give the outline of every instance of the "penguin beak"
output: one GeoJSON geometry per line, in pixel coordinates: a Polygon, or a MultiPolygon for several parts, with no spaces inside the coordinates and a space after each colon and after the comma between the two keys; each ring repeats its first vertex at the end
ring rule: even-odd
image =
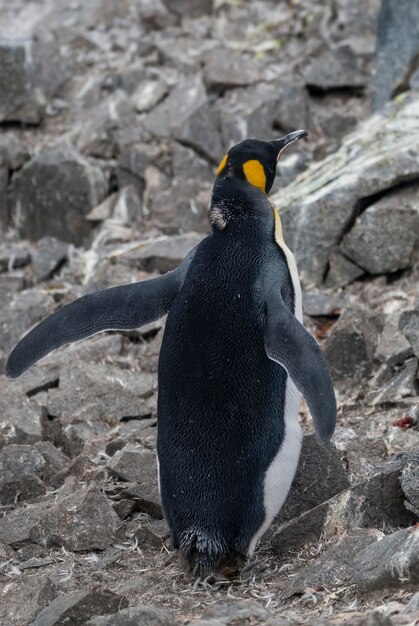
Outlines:
{"type": "Polygon", "coordinates": [[[274,146],[277,151],[277,161],[278,161],[282,153],[287,146],[296,141],[300,139],[304,138],[308,136],[308,132],[304,130],[298,130],[290,133],[279,139],[275,140],[271,142],[274,146]]]}

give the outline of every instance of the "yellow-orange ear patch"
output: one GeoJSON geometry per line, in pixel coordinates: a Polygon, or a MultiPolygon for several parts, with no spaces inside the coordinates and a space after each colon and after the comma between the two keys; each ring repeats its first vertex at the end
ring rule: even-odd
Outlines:
{"type": "Polygon", "coordinates": [[[260,161],[256,160],[247,160],[243,165],[243,170],[247,180],[250,184],[258,188],[265,193],[266,190],[266,176],[264,168],[260,161]]]}
{"type": "Polygon", "coordinates": [[[217,169],[217,173],[216,171],[217,177],[222,172],[227,162],[228,156],[228,154],[226,154],[223,158],[217,169]]]}

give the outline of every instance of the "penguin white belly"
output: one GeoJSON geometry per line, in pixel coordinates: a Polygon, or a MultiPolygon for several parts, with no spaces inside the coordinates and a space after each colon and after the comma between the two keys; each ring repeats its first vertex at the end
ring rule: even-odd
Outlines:
{"type": "Polygon", "coordinates": [[[264,500],[265,518],[263,523],[251,540],[249,547],[249,555],[252,555],[259,540],[266,531],[281,508],[285,501],[296,471],[301,450],[302,432],[298,419],[301,395],[288,375],[286,386],[285,409],[285,436],[278,452],[274,458],[266,473],[264,483],[264,500]]]}
{"type": "MultiPolygon", "coordinates": [[[[302,396],[288,374],[286,385],[285,404],[284,409],[285,435],[280,448],[273,460],[266,473],[264,483],[264,500],[265,518],[263,523],[253,537],[249,546],[249,556],[253,553],[258,541],[266,531],[283,505],[290,489],[297,467],[301,450],[302,438],[302,430],[298,420],[300,404],[302,396]]],[[[284,242],[280,217],[275,207],[273,207],[275,220],[275,239],[285,256],[293,285],[295,302],[294,307],[294,313],[299,322],[303,322],[301,287],[294,255],[284,242]]]]}

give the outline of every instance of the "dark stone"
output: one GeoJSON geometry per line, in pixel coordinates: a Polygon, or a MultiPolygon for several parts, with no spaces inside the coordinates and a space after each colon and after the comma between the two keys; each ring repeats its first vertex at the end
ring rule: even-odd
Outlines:
{"type": "Polygon", "coordinates": [[[32,527],[38,523],[45,514],[52,502],[43,502],[40,504],[33,504],[27,507],[21,507],[9,513],[0,519],[0,539],[14,548],[19,548],[30,540],[30,532],[32,527]]]}
{"type": "Polygon", "coordinates": [[[86,419],[93,420],[102,420],[108,424],[119,422],[122,418],[129,419],[145,417],[150,414],[150,408],[145,400],[152,395],[156,385],[155,376],[148,373],[121,369],[118,365],[109,363],[85,364],[81,363],[74,365],[70,364],[61,368],[59,388],[48,390],[48,414],[55,417],[59,417],[63,423],[79,423],[86,419]]]}
{"type": "Polygon", "coordinates": [[[342,242],[341,247],[343,254],[370,274],[379,274],[393,272],[409,267],[413,261],[413,255],[419,229],[419,211],[418,190],[416,186],[402,191],[398,190],[387,194],[380,200],[366,209],[357,219],[351,230],[345,236],[342,242]]]}
{"type": "Polygon", "coordinates": [[[372,80],[373,106],[374,110],[381,109],[388,100],[402,91],[406,90],[410,76],[416,68],[419,51],[419,8],[417,3],[406,0],[383,0],[378,18],[376,51],[375,56],[375,66],[372,80]]]}
{"type": "Polygon", "coordinates": [[[303,293],[303,312],[311,317],[324,316],[339,316],[344,305],[343,301],[340,299],[321,292],[317,290],[308,291],[303,293]]]}
{"type": "Polygon", "coordinates": [[[86,624],[87,620],[97,615],[101,615],[109,613],[117,613],[118,611],[127,607],[128,603],[126,599],[110,591],[98,589],[94,590],[76,591],[64,596],[63,594],[57,598],[38,615],[33,626],[60,626],[66,624],[70,624],[73,626],[81,626],[86,624]]]}
{"type": "Polygon", "coordinates": [[[384,537],[382,533],[373,529],[355,529],[349,531],[345,536],[323,552],[320,557],[316,559],[291,579],[290,583],[286,585],[282,592],[282,598],[286,599],[296,594],[300,594],[309,589],[317,589],[323,587],[330,589],[338,585],[350,586],[353,582],[352,574],[354,557],[356,553],[384,537]]]}
{"type": "Polygon", "coordinates": [[[63,498],[49,510],[47,514],[31,528],[31,540],[42,545],[62,545],[71,551],[102,550],[109,547],[121,522],[110,504],[97,488],[93,487],[88,489],[80,490],[69,496],[63,498]]]}
{"type": "Polygon", "coordinates": [[[0,452],[0,504],[12,504],[19,500],[25,500],[37,496],[42,495],[46,492],[46,488],[39,475],[46,464],[46,462],[42,455],[33,447],[25,445],[14,445],[13,444],[4,447],[0,452]]]}
{"type": "Polygon", "coordinates": [[[0,599],[0,622],[6,626],[20,626],[24,624],[32,624],[37,614],[45,608],[53,600],[56,595],[56,590],[47,576],[29,576],[25,574],[21,576],[9,579],[8,583],[4,585],[0,599]]]}
{"type": "Polygon", "coordinates": [[[312,88],[316,88],[323,91],[339,88],[362,88],[366,86],[368,79],[367,75],[361,69],[359,59],[350,46],[345,45],[332,49],[326,50],[319,56],[310,61],[304,66],[303,75],[307,85],[312,88]]]}
{"type": "Polygon", "coordinates": [[[28,124],[38,124],[44,116],[49,97],[66,78],[63,74],[56,80],[57,76],[53,76],[53,71],[60,63],[59,51],[53,37],[44,30],[41,36],[39,32],[34,36],[27,36],[12,38],[0,37],[0,84],[8,85],[8,89],[3,89],[0,95],[0,122],[20,122],[28,124]]]}
{"type": "Polygon", "coordinates": [[[43,410],[21,393],[16,393],[16,391],[8,387],[8,381],[2,376],[2,392],[0,395],[0,445],[10,444],[14,443],[19,444],[30,444],[42,439],[43,433],[43,410]]]}
{"type": "Polygon", "coordinates": [[[50,277],[61,263],[66,259],[68,252],[68,244],[62,242],[53,237],[45,237],[39,240],[36,251],[32,256],[32,268],[36,278],[40,281],[44,280],[50,277]]]}
{"type": "Polygon", "coordinates": [[[409,502],[419,511],[419,451],[414,449],[407,453],[406,461],[402,472],[401,481],[401,486],[404,494],[409,502]]]}
{"type": "Polygon", "coordinates": [[[85,242],[90,234],[90,225],[85,219],[86,214],[103,199],[106,193],[106,182],[100,169],[92,165],[68,144],[61,142],[43,149],[25,165],[14,182],[13,204],[14,222],[21,235],[26,236],[31,240],[36,240],[48,235],[64,241],[79,245],[85,242]]]}
{"type": "Polygon", "coordinates": [[[144,181],[146,168],[157,161],[161,161],[162,155],[162,148],[153,144],[147,144],[138,142],[124,147],[121,151],[118,162],[118,180],[120,188],[133,184],[141,198],[144,190],[144,181]]]}
{"type": "Polygon", "coordinates": [[[219,130],[219,120],[217,115],[213,108],[208,103],[203,105],[189,116],[175,132],[175,137],[179,142],[191,147],[215,164],[218,164],[222,159],[224,151],[219,130]]]}
{"type": "Polygon", "coordinates": [[[366,308],[359,306],[357,308],[347,307],[333,328],[332,332],[325,345],[324,353],[333,381],[345,387],[353,387],[355,382],[359,382],[372,372],[373,356],[377,345],[380,328],[380,320],[366,308]]]}
{"type": "Polygon", "coordinates": [[[31,252],[29,247],[24,244],[11,244],[5,243],[0,245],[0,271],[8,270],[11,271],[16,268],[24,267],[30,263],[31,259],[31,252]]]}
{"type": "Polygon", "coordinates": [[[282,556],[300,549],[306,545],[318,542],[320,537],[329,538],[353,528],[395,528],[412,523],[413,517],[403,506],[404,496],[400,484],[401,471],[405,460],[404,455],[397,455],[375,469],[371,477],[349,489],[341,492],[330,499],[273,529],[273,534],[268,538],[275,553],[282,556]]]}
{"type": "Polygon", "coordinates": [[[160,550],[165,542],[170,536],[170,532],[167,524],[165,520],[151,520],[147,523],[142,523],[134,535],[138,539],[139,547],[151,547],[160,550]]]}
{"type": "Polygon", "coordinates": [[[197,233],[185,233],[187,234],[178,235],[146,243],[137,249],[129,253],[125,254],[121,261],[126,262],[138,268],[150,273],[154,271],[165,273],[177,267],[184,259],[190,250],[199,244],[205,236],[197,233]]]}
{"type": "Polygon", "coordinates": [[[186,15],[191,18],[195,18],[207,14],[211,13],[213,5],[212,0],[164,0],[165,6],[171,11],[177,15],[182,17],[186,15]]]}
{"type": "Polygon", "coordinates": [[[157,483],[157,478],[156,455],[154,451],[128,444],[121,450],[115,453],[113,457],[108,461],[107,467],[113,474],[122,480],[139,483],[126,489],[122,492],[121,497],[135,499],[135,510],[148,513],[153,517],[158,519],[163,517],[157,483]]]}
{"type": "Polygon", "coordinates": [[[332,442],[322,445],[318,443],[315,434],[304,436],[298,468],[289,493],[283,507],[275,520],[275,524],[280,524],[296,517],[305,511],[309,510],[349,487],[349,482],[340,459],[340,455],[332,442]]]}
{"type": "Polygon", "coordinates": [[[405,587],[409,584],[419,583],[419,526],[408,527],[391,534],[361,551],[354,559],[353,575],[359,591],[363,593],[378,589],[405,587]]]}
{"type": "Polygon", "coordinates": [[[139,606],[134,606],[120,611],[112,615],[103,615],[94,618],[88,621],[86,626],[170,626],[174,626],[178,623],[172,613],[164,609],[143,605],[139,606]]]}
{"type": "Polygon", "coordinates": [[[419,359],[419,311],[415,310],[416,311],[409,311],[403,312],[400,318],[399,326],[408,341],[409,342],[416,357],[419,359]]]}

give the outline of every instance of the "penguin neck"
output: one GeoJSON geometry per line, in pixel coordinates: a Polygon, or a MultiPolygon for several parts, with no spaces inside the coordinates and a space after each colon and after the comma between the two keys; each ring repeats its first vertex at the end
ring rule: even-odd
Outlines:
{"type": "Polygon", "coordinates": [[[221,178],[216,181],[213,190],[209,217],[214,232],[227,230],[252,230],[255,234],[260,231],[261,235],[266,229],[267,216],[270,224],[273,217],[272,206],[266,194],[246,181],[234,178],[221,178]]]}

